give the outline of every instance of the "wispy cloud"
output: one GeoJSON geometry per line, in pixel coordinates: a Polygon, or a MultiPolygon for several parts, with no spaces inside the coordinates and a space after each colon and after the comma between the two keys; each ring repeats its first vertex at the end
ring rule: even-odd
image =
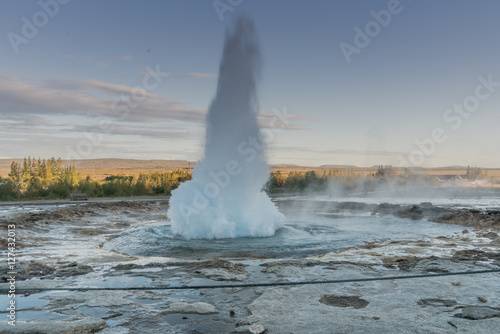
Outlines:
{"type": "MultiPolygon", "coordinates": [[[[111,83],[95,80],[48,78],[41,82],[35,82],[23,79],[14,75],[0,74],[0,111],[5,115],[31,115],[84,114],[90,117],[104,116],[113,119],[122,119],[122,113],[118,113],[113,108],[118,101],[127,101],[132,95],[136,88],[120,84],[111,83]]],[[[129,113],[125,121],[137,122],[141,123],[173,120],[193,123],[203,123],[207,110],[188,107],[186,103],[181,101],[176,101],[168,97],[144,91],[145,99],[137,103],[137,107],[129,109],[129,113]]],[[[303,116],[291,114],[284,114],[280,116],[290,121],[285,125],[279,121],[275,120],[276,116],[272,113],[261,111],[258,116],[259,122],[262,126],[298,130],[306,130],[307,128],[296,125],[295,122],[312,119],[303,116]]]]}
{"type": "Polygon", "coordinates": [[[38,116],[28,115],[0,115],[0,126],[4,128],[7,127],[14,127],[21,124],[24,126],[38,126],[51,125],[47,120],[43,118],[38,116]]]}
{"type": "Polygon", "coordinates": [[[192,132],[185,131],[161,128],[149,124],[140,126],[133,124],[127,123],[125,124],[115,124],[111,127],[107,129],[100,129],[98,130],[96,126],[88,125],[73,125],[69,132],[95,133],[99,133],[113,135],[138,136],[146,138],[153,138],[174,140],[179,139],[194,139],[198,137],[192,132]]]}
{"type": "Polygon", "coordinates": [[[38,116],[30,115],[0,115],[0,142],[5,145],[0,145],[0,156],[19,157],[37,154],[41,156],[64,156],[66,146],[77,147],[83,138],[94,138],[94,140],[102,140],[103,145],[96,146],[94,152],[95,156],[110,157],[131,156],[139,153],[144,154],[147,148],[151,149],[157,153],[171,152],[174,147],[180,148],[195,147],[202,139],[201,126],[194,129],[188,125],[180,125],[179,122],[147,123],[140,124],[132,122],[126,122],[114,121],[110,127],[102,128],[98,126],[98,119],[89,119],[84,116],[72,116],[70,121],[64,117],[50,116],[46,119],[38,116]]]}
{"type": "Polygon", "coordinates": [[[309,117],[294,114],[284,113],[280,113],[278,117],[276,114],[264,111],[259,111],[257,118],[260,126],[267,128],[289,130],[310,130],[310,128],[305,127],[294,124],[300,121],[314,121],[314,119],[309,117]]]}
{"type": "MultiPolygon", "coordinates": [[[[306,121],[316,121],[316,119],[311,117],[300,115],[288,113],[280,113],[280,118],[286,119],[289,121],[301,121],[305,120],[306,121]]],[[[273,113],[264,111],[260,111],[259,114],[261,117],[272,118],[277,116],[273,113]]]]}
{"type": "MultiPolygon", "coordinates": [[[[47,79],[42,82],[31,82],[12,75],[0,74],[0,112],[7,114],[23,114],[40,115],[82,113],[92,117],[103,116],[120,119],[122,114],[113,109],[118,100],[129,100],[136,88],[123,85],[93,80],[59,79],[47,79]]],[[[169,119],[190,122],[200,122],[204,120],[206,111],[202,109],[196,109],[188,107],[185,102],[175,101],[167,97],[146,91],[146,98],[138,104],[136,108],[130,108],[126,121],[145,122],[164,121],[169,119]]]]}
{"type": "Polygon", "coordinates": [[[364,156],[368,155],[385,156],[400,156],[408,152],[391,151],[377,150],[365,150],[343,149],[317,149],[308,147],[290,146],[276,146],[272,148],[275,150],[291,152],[305,153],[303,152],[312,153],[330,155],[351,155],[364,156]]]}
{"type": "Polygon", "coordinates": [[[213,78],[217,77],[217,75],[212,73],[204,73],[192,72],[184,75],[180,75],[181,77],[194,78],[213,78]]]}
{"type": "MultiPolygon", "coordinates": [[[[145,154],[140,145],[157,145],[151,150],[161,153],[165,143],[175,142],[183,148],[192,147],[203,140],[203,128],[207,110],[191,108],[184,102],[151,92],[144,92],[146,99],[136,102],[138,106],[129,109],[129,114],[124,118],[112,108],[118,100],[122,106],[130,99],[136,88],[125,85],[94,80],[48,78],[41,80],[34,80],[8,74],[0,74],[0,141],[9,145],[0,145],[0,155],[16,157],[38,153],[42,155],[65,154],[64,147],[68,145],[74,147],[89,134],[105,135],[107,144],[95,149],[95,153],[104,156],[116,154],[115,146],[125,150],[127,155],[132,151],[145,154]],[[102,129],[98,126],[101,120],[106,120],[114,126],[102,129]]],[[[264,127],[288,130],[306,130],[297,123],[309,118],[291,114],[279,114],[288,121],[284,127],[279,121],[273,123],[274,114],[262,111],[258,113],[259,123],[264,127]]],[[[196,152],[201,152],[203,148],[197,148],[196,152]]]]}
{"type": "Polygon", "coordinates": [[[133,55],[122,55],[121,57],[120,55],[120,59],[124,60],[125,61],[131,61],[133,57],[131,56],[133,55]]]}

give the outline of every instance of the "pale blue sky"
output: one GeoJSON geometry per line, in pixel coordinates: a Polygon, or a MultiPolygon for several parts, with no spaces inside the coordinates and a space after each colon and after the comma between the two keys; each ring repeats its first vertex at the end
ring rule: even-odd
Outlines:
{"type": "MultiPolygon", "coordinates": [[[[49,156],[74,157],[76,151],[80,158],[197,159],[203,154],[204,115],[214,94],[225,28],[237,14],[245,13],[254,19],[259,36],[264,65],[259,93],[263,125],[268,124],[273,109],[290,113],[287,129],[276,129],[268,155],[271,163],[290,163],[303,165],[350,164],[365,166],[380,164],[438,166],[471,164],[487,167],[500,167],[500,87],[496,87],[467,118],[455,113],[447,116],[461,117],[462,123],[454,130],[455,122],[442,120],[446,110],[474,95],[480,77],[500,82],[500,45],[498,41],[500,2],[494,0],[477,2],[452,0],[434,1],[367,1],[243,0],[219,17],[212,0],[146,1],[121,1],[73,0],[60,6],[53,17],[39,13],[42,9],[38,1],[3,1],[0,22],[0,157],[49,156]],[[114,101],[126,99],[133,87],[141,86],[148,66],[169,73],[125,118],[119,119],[112,109],[114,101]],[[347,61],[340,47],[342,42],[355,46],[355,26],[362,30],[374,18],[370,11],[380,12],[392,6],[399,11],[371,39],[370,43],[347,61]],[[447,138],[428,153],[422,153],[414,141],[429,139],[435,128],[441,128],[447,138]],[[38,32],[32,36],[23,35],[24,16],[31,23],[39,19],[38,32]],[[25,40],[17,45],[18,53],[12,45],[13,35],[25,40]],[[113,122],[114,128],[99,128],[100,122],[113,122]]],[[[219,0],[225,4],[239,1],[219,0]]],[[[40,0],[52,4],[55,0],[40,0]]]]}

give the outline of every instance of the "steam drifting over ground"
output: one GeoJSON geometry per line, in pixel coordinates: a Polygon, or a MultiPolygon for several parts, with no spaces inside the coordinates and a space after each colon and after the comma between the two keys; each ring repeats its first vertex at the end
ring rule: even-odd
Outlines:
{"type": "Polygon", "coordinates": [[[241,16],[227,32],[220,68],[218,85],[216,95],[209,109],[207,120],[207,134],[204,158],[198,163],[193,171],[193,180],[184,183],[172,193],[168,215],[172,222],[172,231],[186,238],[228,238],[250,236],[261,237],[273,235],[277,229],[283,226],[284,218],[262,189],[268,178],[268,166],[265,160],[265,146],[260,133],[256,115],[257,108],[256,83],[260,68],[260,56],[252,22],[247,18],[241,16]]]}

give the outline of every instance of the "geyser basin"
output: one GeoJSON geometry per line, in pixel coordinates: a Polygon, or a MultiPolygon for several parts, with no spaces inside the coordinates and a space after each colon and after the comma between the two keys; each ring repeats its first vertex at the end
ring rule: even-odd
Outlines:
{"type": "Polygon", "coordinates": [[[241,17],[227,32],[219,73],[219,77],[216,95],[209,109],[207,120],[207,132],[204,158],[196,164],[193,174],[193,179],[182,184],[172,194],[168,216],[171,222],[171,232],[187,239],[209,239],[243,237],[264,237],[273,235],[283,225],[284,217],[262,189],[268,178],[268,166],[265,160],[265,145],[262,139],[257,121],[256,78],[259,72],[260,58],[252,22],[248,19],[241,17]]]}
{"type": "Polygon", "coordinates": [[[280,209],[286,216],[286,224],[272,236],[264,238],[251,238],[247,237],[210,240],[187,240],[175,234],[172,230],[171,225],[166,225],[160,221],[154,221],[139,224],[124,231],[119,235],[105,244],[105,249],[138,256],[163,256],[181,259],[203,258],[208,259],[215,257],[236,258],[286,258],[318,255],[360,245],[369,242],[388,240],[414,240],[452,234],[464,230],[462,226],[433,223],[426,220],[415,220],[399,218],[391,215],[385,216],[372,215],[370,211],[353,213],[346,212],[334,217],[323,214],[324,200],[309,197],[306,206],[303,199],[296,201],[285,198],[276,198],[286,200],[287,205],[280,205],[280,209]],[[136,242],[141,239],[145,242],[136,242]]]}

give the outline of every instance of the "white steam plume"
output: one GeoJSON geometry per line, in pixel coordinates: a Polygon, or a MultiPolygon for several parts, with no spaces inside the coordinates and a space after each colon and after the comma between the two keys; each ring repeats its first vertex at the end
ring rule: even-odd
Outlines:
{"type": "Polygon", "coordinates": [[[256,83],[260,68],[260,56],[252,22],[248,18],[240,17],[227,32],[219,73],[216,95],[210,106],[207,118],[207,132],[204,158],[196,164],[193,174],[193,179],[182,184],[172,194],[168,215],[172,223],[172,231],[188,239],[207,238],[229,238],[249,236],[260,237],[273,235],[283,225],[284,217],[262,189],[268,178],[268,166],[265,159],[265,146],[261,136],[257,120],[256,83]]]}

